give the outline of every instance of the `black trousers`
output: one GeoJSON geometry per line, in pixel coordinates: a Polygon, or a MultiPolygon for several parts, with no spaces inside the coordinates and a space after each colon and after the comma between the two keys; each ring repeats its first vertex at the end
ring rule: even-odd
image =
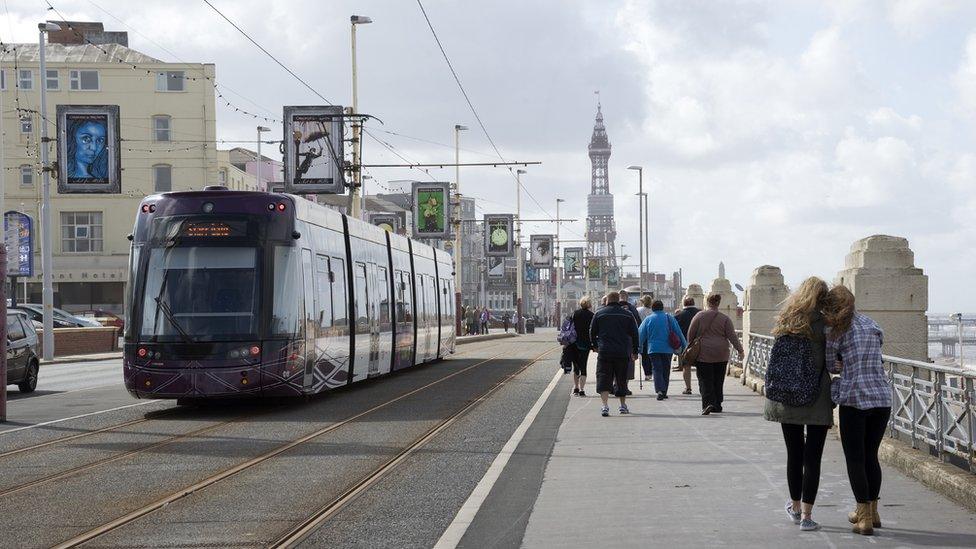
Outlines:
{"type": "Polygon", "coordinates": [[[626,396],[627,388],[627,374],[628,364],[632,366],[633,362],[630,358],[618,357],[607,357],[598,353],[596,374],[597,386],[597,393],[612,392],[614,396],[621,397],[626,396]]]}
{"type": "Polygon", "coordinates": [[[703,409],[710,404],[717,411],[721,411],[724,398],[724,384],[728,362],[699,362],[695,364],[703,409]]]}
{"type": "Polygon", "coordinates": [[[840,406],[839,413],[841,442],[843,447],[849,479],[856,501],[862,503],[877,500],[880,493],[882,478],[882,472],[878,456],[878,451],[887,426],[891,410],[886,407],[874,408],[863,410],[847,406],[840,406]]]}
{"type": "Polygon", "coordinates": [[[781,425],[787,452],[787,480],[791,500],[798,501],[813,505],[817,495],[821,473],[821,463],[824,446],[829,427],[824,425],[801,425],[785,423],[781,425]]]}

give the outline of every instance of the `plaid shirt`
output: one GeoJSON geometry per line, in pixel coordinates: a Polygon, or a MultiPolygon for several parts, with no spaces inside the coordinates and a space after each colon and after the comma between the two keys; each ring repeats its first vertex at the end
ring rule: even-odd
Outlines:
{"type": "Polygon", "coordinates": [[[838,338],[834,339],[830,335],[830,327],[827,328],[826,355],[828,368],[831,372],[842,374],[831,384],[831,397],[836,404],[864,410],[881,407],[890,408],[892,400],[890,383],[883,367],[881,348],[883,341],[883,332],[876,322],[868,317],[859,313],[855,313],[850,329],[838,338]],[[839,358],[844,365],[839,371],[835,369],[834,362],[839,358]]]}

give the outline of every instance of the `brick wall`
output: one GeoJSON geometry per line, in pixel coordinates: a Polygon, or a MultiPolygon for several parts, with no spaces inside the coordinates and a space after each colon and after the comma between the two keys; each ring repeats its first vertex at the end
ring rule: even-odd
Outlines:
{"type": "MultiPolygon", "coordinates": [[[[118,327],[88,327],[86,328],[54,328],[54,334],[55,356],[62,356],[109,352],[118,350],[118,327]]],[[[38,341],[42,341],[43,336],[41,330],[37,330],[38,341]]]]}

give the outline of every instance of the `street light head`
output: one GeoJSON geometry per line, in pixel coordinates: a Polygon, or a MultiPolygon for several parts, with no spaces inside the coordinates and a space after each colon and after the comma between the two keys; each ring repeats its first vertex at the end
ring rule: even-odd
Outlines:
{"type": "Polygon", "coordinates": [[[58,31],[62,30],[61,26],[55,23],[51,22],[44,22],[38,24],[38,29],[43,32],[48,31],[58,31]]]}
{"type": "Polygon", "coordinates": [[[560,202],[565,202],[566,200],[564,199],[558,198],[556,199],[557,203],[560,202]]]}
{"type": "Polygon", "coordinates": [[[455,127],[454,127],[456,131],[465,131],[469,129],[467,126],[456,124],[455,127]]]}
{"type": "Polygon", "coordinates": [[[632,165],[627,168],[627,169],[631,170],[635,170],[642,171],[642,166],[632,165]]]}
{"type": "Polygon", "coordinates": [[[372,19],[367,16],[355,15],[350,16],[350,20],[353,25],[360,24],[367,24],[372,23],[372,19]]]}
{"type": "Polygon", "coordinates": [[[271,131],[270,128],[262,126],[257,126],[257,131],[260,132],[266,132],[271,131]]]}
{"type": "Polygon", "coordinates": [[[527,171],[522,169],[517,169],[516,172],[518,174],[527,174],[527,171]]]}

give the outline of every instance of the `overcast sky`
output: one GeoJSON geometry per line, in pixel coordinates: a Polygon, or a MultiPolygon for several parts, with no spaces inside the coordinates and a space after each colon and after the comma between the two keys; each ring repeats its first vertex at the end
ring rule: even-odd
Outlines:
{"type": "MultiPolygon", "coordinates": [[[[563,238],[582,238],[590,174],[587,152],[599,90],[612,147],[610,187],[615,196],[618,241],[629,255],[637,253],[637,179],[627,165],[642,164],[651,195],[651,268],[667,272],[683,268],[686,283],[709,284],[723,260],[730,280],[745,286],[755,266],[780,265],[790,285],[812,274],[833,280],[853,240],[878,233],[907,237],[930,282],[930,311],[976,311],[976,294],[967,290],[976,269],[976,2],[942,0],[736,1],[424,0],[425,7],[473,103],[502,154],[509,160],[541,161],[523,180],[538,203],[523,194],[523,217],[534,220],[554,213],[556,197],[564,198],[563,215],[580,221],[564,225],[563,238]]],[[[369,15],[375,22],[359,29],[360,109],[384,120],[371,129],[413,162],[453,161],[453,125],[460,122],[472,129],[462,134],[462,161],[489,161],[496,157],[458,90],[414,0],[315,1],[213,0],[214,4],[334,104],[350,103],[349,14],[369,15]]],[[[108,30],[129,30],[130,47],[165,60],[215,63],[218,82],[241,93],[235,103],[280,118],[282,105],[321,102],[200,1],[51,0],[68,19],[103,21],[108,30]]],[[[514,211],[514,182],[505,169],[467,168],[461,171],[462,193],[480,198],[480,214],[514,211]]],[[[37,20],[56,17],[41,0],[6,0],[8,25],[0,25],[3,41],[35,41],[37,20]]],[[[218,138],[251,139],[256,122],[223,106],[218,109],[218,138]]],[[[376,142],[365,141],[366,163],[399,162],[376,142]]],[[[378,182],[425,177],[415,171],[372,169],[378,182]]],[[[553,232],[552,224],[529,224],[525,234],[553,232]]],[[[453,169],[432,171],[437,180],[453,180],[453,169]]]]}

